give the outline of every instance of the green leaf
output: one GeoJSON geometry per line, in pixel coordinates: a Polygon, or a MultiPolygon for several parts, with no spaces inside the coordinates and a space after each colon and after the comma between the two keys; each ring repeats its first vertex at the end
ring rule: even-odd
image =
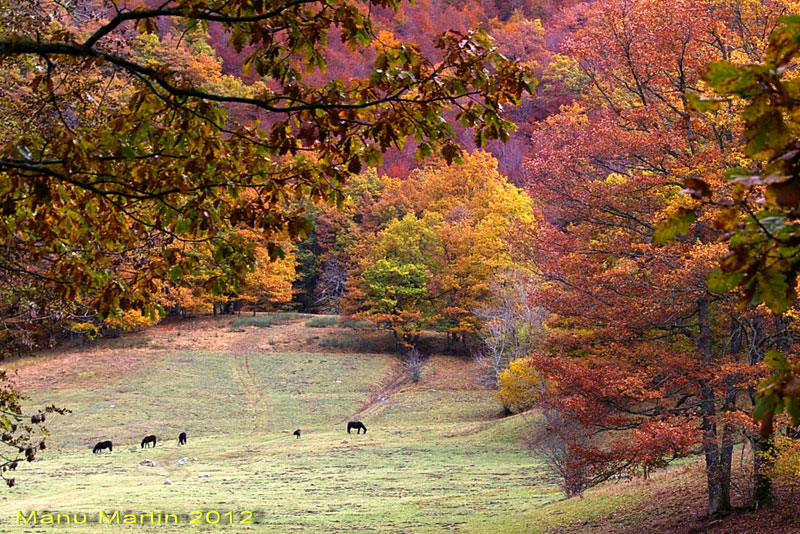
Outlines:
{"type": "Polygon", "coordinates": [[[686,235],[691,224],[696,218],[695,210],[689,208],[681,207],[671,213],[664,222],[662,222],[654,232],[654,241],[660,244],[664,244],[672,240],[679,234],[686,235]]]}
{"type": "Polygon", "coordinates": [[[800,424],[800,399],[794,398],[790,398],[786,407],[786,410],[792,419],[792,425],[796,425],[800,424]]]}
{"type": "Polygon", "coordinates": [[[786,372],[790,371],[791,367],[785,355],[777,351],[769,351],[764,358],[764,363],[771,368],[777,371],[782,372],[780,371],[786,372]]]}
{"type": "Polygon", "coordinates": [[[748,139],[747,150],[748,155],[756,159],[767,159],[773,156],[776,151],[784,147],[791,137],[789,129],[785,122],[782,114],[778,109],[761,115],[757,121],[751,126],[747,128],[745,134],[748,139]]]}
{"type": "Polygon", "coordinates": [[[715,99],[703,98],[696,94],[689,94],[687,98],[687,107],[696,111],[703,112],[714,111],[718,111],[726,101],[721,99],[715,99]]]}
{"type": "Polygon", "coordinates": [[[757,274],[757,279],[758,285],[756,298],[762,300],[775,314],[781,314],[787,311],[792,305],[796,297],[794,285],[790,283],[786,273],[776,268],[769,268],[761,271],[757,274]]]}
{"type": "Polygon", "coordinates": [[[756,402],[753,413],[753,417],[755,421],[759,421],[763,419],[774,412],[778,400],[776,395],[773,394],[759,398],[756,402]]]}
{"type": "Polygon", "coordinates": [[[176,280],[180,279],[183,274],[183,270],[178,266],[174,266],[170,269],[169,274],[169,279],[172,280],[176,280]]]}
{"type": "Polygon", "coordinates": [[[754,81],[750,72],[728,61],[718,61],[710,64],[707,72],[704,78],[718,93],[726,95],[731,94],[737,94],[753,85],[754,81]]]}
{"type": "Polygon", "coordinates": [[[708,275],[707,282],[708,289],[712,292],[722,294],[727,292],[737,287],[742,279],[744,274],[738,272],[730,273],[723,272],[721,268],[717,268],[708,275]]]}
{"type": "Polygon", "coordinates": [[[732,168],[725,171],[724,176],[728,180],[733,180],[740,179],[751,176],[753,174],[750,170],[745,168],[738,167],[736,168],[732,168]]]}

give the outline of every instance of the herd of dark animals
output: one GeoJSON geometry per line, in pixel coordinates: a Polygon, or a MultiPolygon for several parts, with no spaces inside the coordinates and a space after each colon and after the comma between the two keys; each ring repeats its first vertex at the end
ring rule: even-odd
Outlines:
{"type": "MultiPolygon", "coordinates": [[[[357,434],[360,434],[362,429],[366,435],[367,428],[361,421],[353,421],[347,423],[347,431],[349,435],[352,429],[357,429],[357,434]]],[[[105,449],[109,449],[109,452],[113,452],[113,445],[112,441],[101,441],[96,444],[93,449],[93,453],[98,453],[105,449]]],[[[156,447],[157,437],[154,435],[148,435],[141,441],[141,448],[148,446],[156,447]]],[[[186,432],[181,432],[178,437],[178,445],[187,445],[187,436],[186,432]]],[[[298,429],[291,433],[299,439],[301,435],[301,430],[298,429]]]]}
{"type": "MultiPolygon", "coordinates": [[[[113,443],[110,441],[103,441],[99,442],[94,446],[93,453],[98,453],[105,449],[109,449],[109,452],[113,452],[113,443]]],[[[156,447],[157,437],[154,435],[148,435],[141,441],[141,448],[148,446],[156,447]]],[[[181,432],[178,437],[178,445],[184,445],[187,443],[187,437],[186,432],[181,432]]]]}

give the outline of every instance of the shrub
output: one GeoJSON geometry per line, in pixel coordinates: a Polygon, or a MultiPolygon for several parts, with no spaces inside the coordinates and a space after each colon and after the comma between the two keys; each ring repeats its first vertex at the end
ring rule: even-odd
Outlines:
{"type": "Polygon", "coordinates": [[[344,328],[348,328],[358,330],[372,329],[376,329],[376,325],[369,321],[351,319],[347,319],[340,322],[338,327],[344,328]]]}
{"type": "Polygon", "coordinates": [[[539,400],[541,383],[541,378],[532,365],[529,357],[511,361],[507,370],[500,372],[498,397],[505,408],[511,412],[519,412],[526,411],[536,406],[539,400]]]}
{"type": "Polygon", "coordinates": [[[528,440],[528,446],[542,455],[548,466],[556,477],[561,488],[569,497],[581,495],[585,489],[597,482],[592,476],[589,465],[580,450],[588,444],[589,440],[584,429],[574,421],[563,417],[557,410],[545,410],[545,423],[532,439],[528,440]]]}
{"type": "Polygon", "coordinates": [[[410,379],[415,383],[419,382],[421,377],[421,373],[424,363],[424,358],[420,351],[415,348],[412,348],[406,353],[404,361],[404,368],[408,371],[410,379]]]}
{"type": "Polygon", "coordinates": [[[336,335],[323,338],[319,341],[320,347],[340,350],[341,352],[362,353],[381,353],[392,352],[395,346],[391,336],[387,333],[382,332],[378,335],[336,335]]]}
{"type": "Polygon", "coordinates": [[[778,484],[787,488],[794,492],[800,491],[800,440],[785,436],[777,435],[774,440],[774,446],[770,454],[764,455],[771,465],[767,472],[768,476],[773,483],[778,484]]]}

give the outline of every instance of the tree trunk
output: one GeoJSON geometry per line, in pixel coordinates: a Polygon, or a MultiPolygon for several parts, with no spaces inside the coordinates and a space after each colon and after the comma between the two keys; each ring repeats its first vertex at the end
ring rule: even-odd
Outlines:
{"type": "Polygon", "coordinates": [[[734,448],[736,432],[736,426],[730,423],[723,424],[722,444],[720,462],[720,470],[722,490],[724,493],[722,500],[728,505],[725,511],[731,510],[731,494],[732,460],[734,448]]]}
{"type": "MultiPolygon", "coordinates": [[[[713,389],[706,380],[700,380],[703,442],[705,459],[708,491],[708,517],[718,516],[731,511],[730,492],[730,476],[732,445],[727,450],[724,436],[722,451],[719,445],[717,434],[717,418],[716,399],[713,389]]],[[[698,316],[699,334],[696,340],[696,345],[703,359],[704,364],[709,365],[713,364],[710,323],[707,298],[703,296],[698,301],[698,316]]]]}
{"type": "Polygon", "coordinates": [[[731,510],[730,495],[730,470],[731,466],[730,457],[732,447],[726,451],[720,450],[717,438],[716,410],[714,404],[714,396],[712,388],[707,385],[706,381],[701,381],[701,406],[703,415],[701,426],[703,434],[708,493],[708,516],[713,517],[727,512],[731,510]]]}
{"type": "MultiPolygon", "coordinates": [[[[763,421],[761,433],[754,436],[751,440],[753,452],[753,482],[754,486],[753,499],[753,508],[757,509],[772,502],[772,483],[766,473],[772,464],[771,459],[774,445],[773,438],[773,428],[771,422],[763,421]]],[[[778,333],[775,347],[782,351],[788,349],[788,340],[785,333],[786,321],[778,316],[775,320],[775,326],[778,333]]],[[[764,328],[763,319],[757,315],[752,322],[753,332],[753,342],[756,347],[760,347],[761,341],[764,337],[764,328]]],[[[756,365],[764,359],[763,350],[754,350],[751,354],[750,364],[756,365]]],[[[755,388],[750,388],[750,398],[754,403],[756,393],[755,388]]]]}
{"type": "Polygon", "coordinates": [[[772,487],[771,480],[765,473],[771,465],[769,458],[773,452],[774,444],[773,439],[762,439],[757,436],[752,441],[754,456],[754,497],[753,508],[758,509],[772,502],[772,487]]]}

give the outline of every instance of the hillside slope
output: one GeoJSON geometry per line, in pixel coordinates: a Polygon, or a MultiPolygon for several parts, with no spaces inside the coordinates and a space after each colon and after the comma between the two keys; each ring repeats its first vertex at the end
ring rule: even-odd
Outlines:
{"type": "Polygon", "coordinates": [[[37,463],[23,465],[16,474],[18,486],[0,491],[0,532],[50,532],[47,526],[17,525],[18,511],[86,513],[90,524],[57,527],[62,532],[109,532],[109,526],[96,524],[99,511],[179,514],[180,526],[140,524],[126,528],[133,532],[183,532],[197,512],[220,512],[220,524],[190,526],[207,532],[437,532],[559,534],[699,534],[795,534],[800,528],[790,505],[708,521],[702,518],[704,499],[702,465],[693,460],[654,474],[651,479],[609,483],[589,490],[583,498],[564,499],[541,455],[524,448],[525,437],[538,430],[539,415],[526,414],[503,418],[493,392],[478,385],[476,363],[455,356],[434,355],[427,361],[419,384],[408,383],[398,358],[386,352],[392,341],[379,332],[339,328],[333,323],[296,315],[236,319],[203,319],[168,323],[134,334],[12,362],[16,378],[37,406],[45,400],[73,410],[73,414],[52,418],[48,449],[37,463]],[[357,418],[368,427],[367,435],[346,434],[345,421],[357,418]],[[91,454],[92,445],[104,439],[114,440],[114,453],[91,454]],[[155,449],[140,449],[139,441],[149,433],[163,439],[155,449]],[[254,525],[226,524],[248,518],[242,512],[252,510],[254,525]],[[189,444],[179,448],[176,435],[186,430],[189,444]],[[290,434],[298,427],[303,431],[300,440],[290,434]]]}
{"type": "MultiPolygon", "coordinates": [[[[499,406],[491,391],[480,388],[465,367],[472,364],[452,357],[437,356],[428,361],[421,384],[404,383],[400,364],[393,355],[331,352],[320,346],[353,334],[339,327],[307,328],[304,318],[266,328],[233,326],[229,320],[161,325],[149,331],[17,363],[18,378],[35,402],[45,400],[74,410],[72,414],[53,419],[48,449],[40,460],[19,470],[16,487],[0,494],[0,519],[3,531],[29,531],[30,526],[16,525],[18,509],[88,514],[91,522],[100,510],[175,513],[187,522],[193,510],[228,512],[253,511],[256,524],[228,527],[237,531],[270,532],[438,532],[465,529],[519,509],[540,505],[561,498],[541,460],[524,449],[519,435],[529,426],[526,417],[499,420],[499,406]],[[355,415],[367,425],[367,435],[346,434],[344,421],[355,415]],[[102,439],[114,440],[114,453],[91,454],[91,446],[102,439]],[[138,442],[149,433],[165,440],[154,449],[141,449],[138,442]],[[189,444],[178,448],[176,435],[186,430],[189,444]],[[303,430],[300,440],[285,431],[303,430]]],[[[182,531],[180,526],[136,526],[136,532],[182,531]]],[[[107,532],[108,525],[69,526],[81,532],[107,532]]]]}

